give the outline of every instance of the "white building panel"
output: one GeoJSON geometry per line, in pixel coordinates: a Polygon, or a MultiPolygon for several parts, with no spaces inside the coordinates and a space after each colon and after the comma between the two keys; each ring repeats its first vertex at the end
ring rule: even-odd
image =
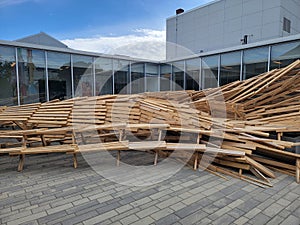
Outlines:
{"type": "MultiPolygon", "coordinates": [[[[300,33],[300,0],[219,0],[174,16],[167,19],[167,41],[183,47],[188,48],[193,52],[196,53],[214,50],[221,48],[237,46],[242,44],[241,40],[245,35],[249,35],[248,40],[248,44],[273,38],[286,36],[300,33]],[[290,32],[283,31],[283,23],[284,17],[290,21],[290,32]]],[[[171,50],[168,44],[167,51],[167,59],[187,56],[181,55],[177,51],[171,50]]]]}

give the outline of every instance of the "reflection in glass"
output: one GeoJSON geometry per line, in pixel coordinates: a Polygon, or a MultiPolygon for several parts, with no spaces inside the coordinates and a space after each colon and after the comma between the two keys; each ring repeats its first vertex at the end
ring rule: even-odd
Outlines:
{"type": "Polygon", "coordinates": [[[144,63],[135,63],[131,64],[131,93],[133,94],[137,93],[141,93],[145,91],[145,78],[144,67],[144,63]]]}
{"type": "Polygon", "coordinates": [[[229,53],[221,54],[221,58],[220,77],[220,86],[227,84],[234,81],[240,80],[240,68],[241,56],[241,52],[239,51],[237,52],[233,52],[229,53]]]}
{"type": "Polygon", "coordinates": [[[296,60],[300,58],[300,42],[298,41],[296,42],[287,43],[283,44],[279,44],[272,46],[271,51],[271,60],[270,69],[281,68],[286,66],[290,64],[296,60]]]}
{"type": "Polygon", "coordinates": [[[96,95],[113,94],[113,66],[112,59],[106,58],[100,58],[100,57],[96,59],[95,64],[95,73],[96,73],[95,77],[96,81],[96,95]]]}
{"type": "Polygon", "coordinates": [[[129,68],[130,62],[125,60],[121,60],[115,59],[113,60],[114,76],[114,94],[130,94],[130,87],[129,68]]]}
{"type": "Polygon", "coordinates": [[[74,87],[75,97],[88,96],[93,96],[93,84],[94,86],[93,77],[93,58],[88,56],[76,55],[72,55],[73,59],[73,67],[74,87]]]}
{"type": "Polygon", "coordinates": [[[158,65],[156,64],[151,63],[147,63],[146,66],[146,92],[157,92],[159,90],[158,69],[158,65]]]}
{"type": "Polygon", "coordinates": [[[249,49],[244,51],[243,62],[243,78],[246,79],[250,78],[257,75],[268,71],[268,56],[269,48],[267,47],[259,47],[261,48],[257,48],[249,49]]]}
{"type": "Polygon", "coordinates": [[[20,103],[25,104],[39,102],[46,102],[45,73],[45,52],[40,50],[36,50],[21,48],[17,48],[18,63],[18,67],[20,87],[20,103]]]}
{"type": "Polygon", "coordinates": [[[17,95],[17,85],[16,70],[15,49],[12,47],[8,47],[0,46],[0,105],[5,105],[9,106],[12,105],[16,105],[18,104],[17,95]]]}
{"type": "Polygon", "coordinates": [[[172,76],[173,74],[172,90],[176,91],[179,90],[183,90],[185,88],[185,84],[184,79],[185,78],[184,73],[184,61],[173,62],[173,71],[172,76]]]}
{"type": "Polygon", "coordinates": [[[170,88],[170,81],[172,77],[171,73],[172,67],[170,64],[161,64],[160,67],[160,91],[168,91],[172,90],[170,88]]]}
{"type": "Polygon", "coordinates": [[[213,55],[215,56],[211,56],[203,57],[202,60],[202,70],[203,88],[210,88],[217,87],[218,85],[218,66],[219,56],[217,55],[213,55]]]}
{"type": "Polygon", "coordinates": [[[199,90],[200,82],[199,78],[200,76],[200,60],[199,58],[195,58],[195,59],[186,60],[186,90],[199,90]]]}
{"type": "Polygon", "coordinates": [[[49,100],[58,99],[67,99],[72,97],[72,84],[71,77],[70,58],[70,54],[61,53],[53,52],[49,52],[47,53],[48,65],[48,70],[49,96],[49,100]]]}

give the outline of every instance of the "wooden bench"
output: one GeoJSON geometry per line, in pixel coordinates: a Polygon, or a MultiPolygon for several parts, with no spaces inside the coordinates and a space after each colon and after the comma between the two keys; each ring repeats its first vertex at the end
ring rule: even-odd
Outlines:
{"type": "Polygon", "coordinates": [[[76,150],[77,146],[75,145],[71,145],[67,144],[69,145],[56,145],[50,146],[34,147],[26,148],[22,147],[17,149],[16,147],[15,149],[11,148],[9,154],[12,156],[19,155],[20,157],[19,163],[18,166],[18,171],[22,171],[23,169],[24,164],[25,160],[25,155],[34,154],[56,153],[68,153],[73,152],[76,150]]]}
{"type": "Polygon", "coordinates": [[[78,146],[79,150],[75,151],[74,156],[75,159],[74,164],[75,169],[78,166],[76,153],[102,151],[106,150],[111,151],[117,151],[117,166],[120,166],[121,151],[128,150],[146,151],[151,150],[155,151],[155,155],[154,164],[157,165],[158,155],[158,151],[166,148],[166,143],[163,141],[159,141],[162,137],[162,130],[170,126],[166,124],[134,124],[118,123],[110,124],[91,126],[81,129],[74,129],[74,133],[79,135],[82,144],[78,146]],[[133,142],[129,142],[126,138],[126,133],[133,130],[137,131],[139,129],[158,130],[158,141],[149,141],[133,142]],[[95,131],[99,132],[99,138],[102,131],[115,131],[112,133],[107,133],[118,137],[118,141],[114,142],[106,142],[93,144],[89,144],[87,138],[83,136],[85,132],[90,132],[95,131]]]}

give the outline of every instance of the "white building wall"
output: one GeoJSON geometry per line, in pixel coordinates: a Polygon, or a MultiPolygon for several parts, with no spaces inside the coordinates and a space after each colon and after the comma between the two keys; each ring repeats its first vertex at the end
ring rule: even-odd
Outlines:
{"type": "Polygon", "coordinates": [[[281,36],[287,36],[292,34],[296,34],[300,33],[300,0],[281,0],[281,14],[280,18],[281,28],[283,27],[283,18],[285,17],[291,21],[291,32],[290,34],[286,32],[281,29],[280,32],[281,32],[281,36]]]}
{"type": "Polygon", "coordinates": [[[219,0],[214,2],[167,19],[167,41],[175,44],[167,44],[167,59],[182,57],[191,54],[191,52],[195,53],[205,52],[218,49],[240,45],[244,35],[250,35],[248,39],[248,43],[256,42],[294,34],[300,33],[300,0],[219,0]],[[283,15],[291,20],[291,33],[283,32],[283,15]],[[178,51],[180,45],[191,50],[189,51],[178,51]]]}

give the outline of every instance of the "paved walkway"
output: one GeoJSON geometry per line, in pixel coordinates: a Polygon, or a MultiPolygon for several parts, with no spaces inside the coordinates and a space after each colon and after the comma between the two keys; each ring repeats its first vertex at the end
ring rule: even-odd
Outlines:
{"type": "MultiPolygon", "coordinates": [[[[300,225],[300,185],[296,184],[293,177],[278,174],[278,178],[272,181],[275,187],[264,189],[230,177],[228,181],[203,171],[194,171],[187,167],[183,167],[180,171],[170,178],[160,183],[142,187],[135,187],[119,184],[109,180],[98,174],[85,162],[83,158],[79,156],[79,165],[77,169],[72,168],[72,157],[68,155],[50,155],[27,156],[23,173],[16,172],[18,158],[11,158],[7,156],[0,156],[0,224],[121,224],[160,224],[164,225],[171,224],[260,224],[273,224],[300,225]]],[[[127,153],[123,158],[128,161],[145,162],[145,154],[136,154],[133,158],[131,153],[127,153]]],[[[150,155],[147,163],[152,161],[154,157],[150,155]]]]}

